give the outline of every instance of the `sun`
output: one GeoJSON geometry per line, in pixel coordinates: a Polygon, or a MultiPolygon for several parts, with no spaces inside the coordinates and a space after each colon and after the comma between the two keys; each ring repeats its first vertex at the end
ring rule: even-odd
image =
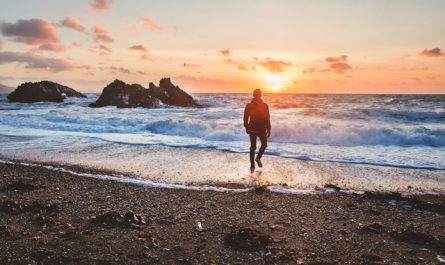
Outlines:
{"type": "Polygon", "coordinates": [[[266,83],[271,90],[276,92],[282,89],[283,87],[283,85],[287,79],[286,75],[282,73],[266,73],[263,75],[266,83]]]}

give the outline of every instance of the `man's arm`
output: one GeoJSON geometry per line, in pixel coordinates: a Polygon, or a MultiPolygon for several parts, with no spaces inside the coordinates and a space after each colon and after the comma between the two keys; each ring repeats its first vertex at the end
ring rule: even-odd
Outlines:
{"type": "Polygon", "coordinates": [[[271,128],[270,115],[268,106],[266,103],[266,107],[267,121],[267,126],[266,124],[267,130],[267,137],[269,137],[271,132],[271,128]]]}
{"type": "Polygon", "coordinates": [[[243,119],[244,123],[244,127],[247,129],[249,117],[249,104],[247,104],[244,111],[244,117],[243,119]]]}

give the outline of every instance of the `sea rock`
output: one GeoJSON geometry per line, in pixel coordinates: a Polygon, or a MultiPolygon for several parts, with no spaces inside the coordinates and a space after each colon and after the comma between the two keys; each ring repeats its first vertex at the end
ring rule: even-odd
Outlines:
{"type": "Polygon", "coordinates": [[[42,81],[38,82],[27,82],[20,85],[14,91],[10,93],[7,97],[10,102],[20,102],[24,103],[45,102],[45,101],[52,102],[63,102],[66,97],[72,97],[85,98],[86,96],[79,92],[69,87],[61,85],[57,83],[49,81],[42,81]]]}
{"type": "Polygon", "coordinates": [[[149,82],[149,94],[154,97],[159,99],[163,103],[170,106],[191,107],[198,108],[203,107],[195,101],[192,96],[187,93],[171,82],[170,78],[162,78],[159,83],[159,87],[155,86],[153,83],[149,82]]]}
{"type": "Polygon", "coordinates": [[[92,107],[117,106],[119,108],[131,108],[138,107],[151,108],[155,107],[159,105],[159,101],[155,98],[150,95],[148,90],[140,85],[136,84],[128,84],[120,80],[116,79],[111,83],[104,88],[100,96],[95,103],[90,104],[89,106],[92,107]]]}
{"type": "Polygon", "coordinates": [[[273,243],[273,238],[269,235],[257,230],[249,228],[244,228],[233,232],[225,236],[224,241],[224,245],[231,248],[236,250],[253,251],[253,252],[266,249],[267,246],[273,243]]]}

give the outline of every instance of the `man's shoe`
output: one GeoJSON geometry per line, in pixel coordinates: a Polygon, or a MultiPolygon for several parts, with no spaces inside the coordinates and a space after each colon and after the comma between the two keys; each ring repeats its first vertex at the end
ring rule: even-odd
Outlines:
{"type": "Polygon", "coordinates": [[[257,157],[255,160],[260,168],[262,168],[262,164],[261,160],[257,157]]]}

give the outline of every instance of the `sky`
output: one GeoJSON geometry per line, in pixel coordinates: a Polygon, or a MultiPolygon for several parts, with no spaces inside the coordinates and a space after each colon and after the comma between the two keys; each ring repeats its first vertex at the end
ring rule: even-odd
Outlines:
{"type": "Polygon", "coordinates": [[[150,81],[157,84],[162,77],[170,77],[174,83],[189,92],[249,92],[256,87],[268,92],[299,93],[445,93],[445,1],[441,0],[360,0],[315,0],[309,1],[287,0],[150,0],[83,0],[71,1],[49,0],[1,0],[0,21],[0,85],[15,87],[26,81],[53,80],[82,92],[99,92],[116,78],[129,83],[138,83],[146,87],[150,81]]]}

